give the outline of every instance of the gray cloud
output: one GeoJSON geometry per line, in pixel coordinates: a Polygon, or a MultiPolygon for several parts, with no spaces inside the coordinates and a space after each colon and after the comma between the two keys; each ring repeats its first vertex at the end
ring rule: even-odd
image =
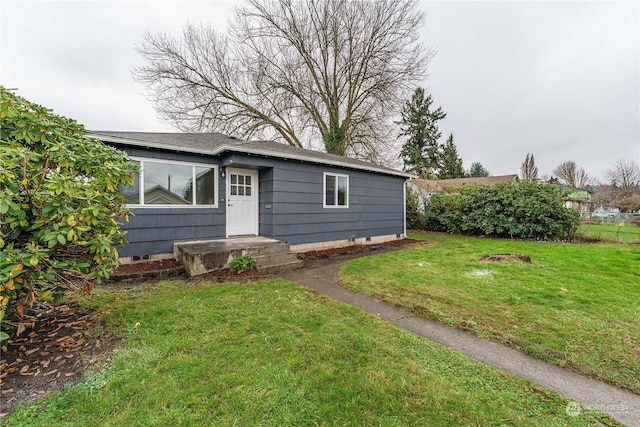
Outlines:
{"type": "MultiPolygon", "coordinates": [[[[422,34],[424,43],[438,49],[438,54],[431,63],[430,77],[423,84],[448,114],[441,126],[445,135],[452,132],[467,167],[472,161],[480,161],[494,174],[517,173],[527,152],[534,152],[541,173],[549,173],[560,161],[573,160],[599,178],[619,158],[640,159],[640,13],[638,2],[514,2],[425,2],[421,5],[430,14],[422,34]]],[[[56,113],[75,118],[90,129],[166,131],[171,128],[158,120],[141,87],[131,78],[131,69],[142,60],[134,50],[145,30],[178,34],[186,22],[210,22],[223,30],[234,2],[205,1],[59,2],[3,0],[0,6],[0,85],[19,89],[19,95],[53,109],[56,113]]]]}
{"type": "Polygon", "coordinates": [[[449,114],[442,127],[446,133],[452,132],[465,162],[480,161],[494,174],[516,173],[527,152],[534,152],[541,173],[548,173],[563,160],[574,160],[589,172],[600,177],[620,157],[638,159],[640,153],[639,24],[638,3],[580,2],[427,2],[429,17],[423,38],[440,51],[432,63],[431,77],[427,84],[436,101],[449,114]]]}

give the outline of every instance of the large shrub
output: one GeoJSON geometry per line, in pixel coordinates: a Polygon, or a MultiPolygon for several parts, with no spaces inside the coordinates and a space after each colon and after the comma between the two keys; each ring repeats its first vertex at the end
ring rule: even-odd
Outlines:
{"type": "Polygon", "coordinates": [[[420,229],[424,228],[422,215],[421,202],[419,192],[408,186],[406,188],[406,224],[407,228],[414,229],[420,229]]]}
{"type": "Polygon", "coordinates": [[[564,196],[560,189],[551,185],[534,181],[519,181],[499,184],[492,187],[477,185],[467,185],[457,188],[454,194],[443,194],[433,196],[427,205],[424,214],[425,227],[430,230],[460,234],[529,239],[544,239],[565,238],[576,231],[579,221],[579,212],[564,207],[564,196]]]}
{"type": "MultiPolygon", "coordinates": [[[[51,295],[58,298],[66,289],[80,289],[89,290],[117,266],[118,256],[114,245],[125,243],[124,233],[119,229],[119,220],[128,214],[124,199],[118,192],[119,187],[132,184],[135,168],[125,153],[104,145],[99,140],[86,138],[86,129],[73,120],[55,115],[48,109],[25,100],[0,86],[0,321],[12,299],[17,301],[12,305],[20,317],[24,303],[31,305],[37,298],[51,295]]],[[[0,332],[0,339],[8,336],[0,332]]]]}

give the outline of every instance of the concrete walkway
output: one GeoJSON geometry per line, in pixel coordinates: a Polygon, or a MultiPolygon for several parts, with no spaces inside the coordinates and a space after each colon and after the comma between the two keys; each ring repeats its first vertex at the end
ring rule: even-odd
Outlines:
{"type": "Polygon", "coordinates": [[[562,395],[581,403],[568,405],[567,414],[575,414],[589,407],[597,408],[629,426],[640,427],[640,396],[605,383],[593,380],[539,360],[499,343],[482,339],[463,331],[432,321],[421,319],[378,300],[353,292],[337,285],[340,266],[344,261],[362,256],[385,252],[385,248],[363,254],[355,254],[326,259],[307,261],[303,269],[277,274],[278,277],[297,282],[319,293],[359,308],[397,326],[453,349],[479,361],[529,381],[539,386],[551,389],[562,395]]]}

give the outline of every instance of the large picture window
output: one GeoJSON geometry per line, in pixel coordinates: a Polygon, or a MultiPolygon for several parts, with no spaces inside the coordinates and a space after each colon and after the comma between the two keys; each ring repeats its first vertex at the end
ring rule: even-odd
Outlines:
{"type": "Polygon", "coordinates": [[[346,208],[349,206],[349,179],[348,175],[333,174],[329,173],[324,173],[324,202],[323,206],[327,208],[335,208],[333,207],[346,208]]]}
{"type": "Polygon", "coordinates": [[[217,167],[213,165],[205,165],[142,159],[134,160],[140,167],[141,171],[139,176],[135,177],[133,186],[122,188],[121,193],[125,196],[127,204],[131,205],[168,206],[212,206],[217,207],[217,198],[216,194],[217,182],[217,167]]]}

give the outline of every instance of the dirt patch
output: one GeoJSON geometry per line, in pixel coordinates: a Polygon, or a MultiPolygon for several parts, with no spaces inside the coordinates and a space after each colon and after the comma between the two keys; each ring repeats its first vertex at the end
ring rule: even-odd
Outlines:
{"type": "Polygon", "coordinates": [[[13,313],[8,312],[5,322],[17,328],[9,331],[11,338],[2,342],[0,358],[0,413],[7,413],[13,410],[18,404],[34,402],[52,391],[61,389],[65,384],[79,380],[87,370],[91,370],[112,353],[119,341],[115,337],[93,333],[101,329],[96,313],[73,304],[55,306],[46,302],[38,302],[31,309],[26,309],[21,320],[13,313]],[[26,325],[19,335],[17,327],[20,323],[26,325]]]}
{"type": "Polygon", "coordinates": [[[478,262],[484,263],[497,262],[506,263],[511,262],[526,263],[531,264],[532,262],[530,256],[523,254],[485,254],[478,262]]]}

